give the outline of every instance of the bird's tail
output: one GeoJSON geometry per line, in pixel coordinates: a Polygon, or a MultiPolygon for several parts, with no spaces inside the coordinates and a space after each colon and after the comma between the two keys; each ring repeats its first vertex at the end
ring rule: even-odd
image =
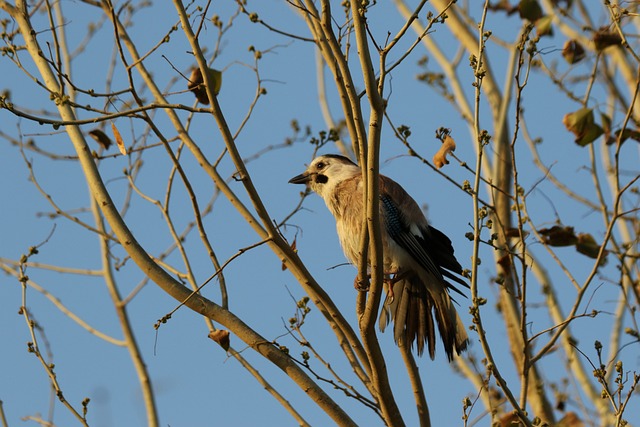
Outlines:
{"type": "Polygon", "coordinates": [[[388,292],[380,316],[380,328],[382,332],[392,319],[394,323],[394,338],[397,344],[406,343],[411,345],[416,342],[418,355],[422,354],[426,343],[432,360],[435,355],[435,330],[437,326],[447,357],[451,362],[454,353],[459,354],[467,348],[468,338],[464,325],[459,317],[454,305],[444,284],[439,280],[430,277],[428,281],[413,275],[397,281],[392,286],[392,292],[388,292]]]}

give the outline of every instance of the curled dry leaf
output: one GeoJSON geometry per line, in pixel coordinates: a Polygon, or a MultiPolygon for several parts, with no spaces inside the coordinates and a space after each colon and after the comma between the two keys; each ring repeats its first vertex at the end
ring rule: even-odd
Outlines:
{"type": "Polygon", "coordinates": [[[584,427],[584,422],[573,412],[567,412],[563,418],[559,420],[557,426],[560,427],[584,427]]]}
{"type": "Polygon", "coordinates": [[[543,10],[537,0],[520,0],[517,9],[521,18],[529,21],[534,24],[536,31],[538,37],[553,35],[552,17],[550,16],[544,15],[543,10]]]}
{"type": "Polygon", "coordinates": [[[529,21],[533,23],[543,17],[543,11],[540,5],[537,0],[520,0],[518,7],[518,10],[521,18],[529,21]]]}
{"type": "Polygon", "coordinates": [[[111,125],[115,140],[119,150],[123,155],[127,155],[127,151],[124,144],[123,140],[119,132],[114,123],[111,123],[111,125]]]}
{"type": "Polygon", "coordinates": [[[455,151],[456,145],[454,139],[449,135],[445,135],[442,145],[438,151],[433,157],[433,161],[436,167],[439,169],[449,162],[446,157],[449,153],[450,154],[455,151]]]}
{"type": "Polygon", "coordinates": [[[535,26],[538,37],[547,36],[553,36],[553,16],[546,15],[535,21],[535,26]]]}
{"type": "MultiPolygon", "coordinates": [[[[521,233],[520,229],[512,227],[505,229],[505,237],[510,238],[520,238],[521,233]]],[[[522,237],[525,238],[529,235],[529,232],[525,230],[522,230],[522,237]]]]}
{"type": "Polygon", "coordinates": [[[225,330],[217,330],[209,333],[208,337],[217,343],[226,351],[228,351],[230,346],[230,339],[229,335],[230,335],[229,331],[225,330]]]}
{"type": "Polygon", "coordinates": [[[497,262],[500,267],[502,268],[503,272],[505,275],[510,274],[512,265],[510,256],[509,255],[505,255],[500,258],[499,258],[497,262]]]}
{"type": "Polygon", "coordinates": [[[562,54],[565,60],[570,64],[575,64],[581,61],[585,56],[585,50],[583,46],[579,42],[575,40],[567,40],[563,47],[562,54]]]}
{"type": "Polygon", "coordinates": [[[629,128],[621,129],[613,129],[612,124],[612,119],[606,114],[602,113],[600,114],[601,120],[601,126],[604,133],[603,138],[606,144],[609,145],[616,144],[619,140],[622,144],[628,139],[632,139],[640,142],[640,130],[636,128],[636,129],[629,128]]]}
{"type": "Polygon", "coordinates": [[[607,145],[611,145],[617,143],[619,138],[621,143],[625,142],[628,139],[632,139],[636,141],[640,142],[640,130],[635,129],[626,129],[622,130],[618,129],[611,136],[611,137],[606,140],[607,145]]]}
{"type": "MultiPolygon", "coordinates": [[[[194,68],[189,79],[188,88],[202,104],[209,105],[209,100],[204,83],[204,79],[199,68],[194,68]]],[[[208,76],[213,85],[213,91],[216,96],[219,93],[222,81],[222,75],[220,71],[212,68],[207,68],[208,76]]]]}
{"type": "Polygon", "coordinates": [[[578,240],[573,227],[569,226],[554,226],[550,228],[540,229],[539,232],[544,238],[544,243],[553,246],[557,247],[566,246],[571,246],[576,244],[578,240]]]}
{"type": "Polygon", "coordinates": [[[616,32],[611,30],[607,27],[603,27],[594,33],[593,40],[594,44],[597,51],[601,51],[608,47],[613,46],[622,45],[622,39],[620,35],[616,32]]]}
{"type": "Polygon", "coordinates": [[[589,108],[582,108],[574,112],[566,114],[563,118],[563,123],[567,129],[576,136],[575,142],[581,146],[586,146],[602,135],[604,131],[595,121],[594,117],[593,110],[589,108]]]}
{"type": "MultiPolygon", "coordinates": [[[[600,251],[601,246],[595,240],[593,236],[587,233],[580,233],[577,237],[576,250],[580,253],[593,259],[596,259],[600,251]]],[[[603,252],[603,256],[600,262],[600,265],[604,265],[606,262],[606,257],[609,252],[605,249],[603,252]]]]}
{"type": "Polygon", "coordinates": [[[96,142],[106,150],[110,147],[113,143],[109,137],[101,130],[96,128],[88,133],[88,135],[92,137],[96,142]]]}

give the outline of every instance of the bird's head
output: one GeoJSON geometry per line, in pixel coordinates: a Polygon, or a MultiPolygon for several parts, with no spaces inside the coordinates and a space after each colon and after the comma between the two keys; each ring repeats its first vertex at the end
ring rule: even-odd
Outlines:
{"type": "Polygon", "coordinates": [[[360,173],[360,168],[354,163],[346,157],[339,155],[330,154],[317,157],[311,162],[305,172],[289,180],[289,183],[296,184],[306,184],[323,198],[332,192],[333,188],[342,181],[360,173]]]}

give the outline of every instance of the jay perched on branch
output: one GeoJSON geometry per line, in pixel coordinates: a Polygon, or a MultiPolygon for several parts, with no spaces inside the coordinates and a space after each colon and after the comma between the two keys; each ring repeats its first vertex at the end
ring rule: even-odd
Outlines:
{"type": "MultiPolygon", "coordinates": [[[[468,288],[465,281],[458,277],[463,271],[455,257],[451,241],[440,231],[430,226],[418,205],[399,184],[387,177],[381,175],[379,181],[381,230],[386,297],[380,317],[380,327],[383,331],[392,318],[394,323],[394,338],[397,343],[416,343],[418,355],[422,354],[426,341],[431,359],[435,357],[435,325],[437,325],[448,359],[452,361],[454,352],[459,354],[467,348],[468,337],[464,326],[456,311],[449,290],[464,295],[451,281],[468,288]]],[[[322,197],[336,220],[337,230],[344,253],[352,264],[359,265],[363,220],[366,210],[363,204],[363,186],[361,168],[343,155],[323,155],[314,159],[305,172],[291,179],[290,183],[305,184],[322,197]]]]}

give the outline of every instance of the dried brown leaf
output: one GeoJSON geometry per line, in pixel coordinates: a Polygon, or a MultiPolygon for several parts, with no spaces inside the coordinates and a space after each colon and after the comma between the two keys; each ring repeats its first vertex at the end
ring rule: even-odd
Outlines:
{"type": "Polygon", "coordinates": [[[562,121],[566,128],[576,136],[575,142],[581,146],[586,146],[602,135],[605,131],[595,122],[593,110],[589,108],[582,108],[574,112],[569,113],[564,116],[562,121]]]}
{"type": "Polygon", "coordinates": [[[119,132],[114,123],[111,123],[111,125],[115,140],[119,150],[123,155],[127,155],[127,151],[120,133],[119,132]]]}
{"type": "Polygon", "coordinates": [[[617,143],[618,139],[620,139],[621,144],[628,139],[632,139],[640,142],[640,130],[627,128],[622,131],[622,133],[620,129],[617,130],[605,140],[607,145],[611,145],[617,143]]]}
{"type": "MultiPolygon", "coordinates": [[[[601,245],[597,243],[593,236],[588,233],[581,233],[577,236],[576,249],[578,252],[593,259],[596,259],[600,251],[601,245]]],[[[602,259],[599,265],[604,265],[606,262],[606,257],[609,251],[604,250],[602,259]]]]}
{"type": "Polygon", "coordinates": [[[558,427],[584,427],[584,422],[573,412],[567,412],[563,418],[558,421],[558,427]]]}
{"type": "Polygon", "coordinates": [[[538,37],[547,36],[553,36],[553,17],[546,15],[535,21],[535,26],[538,37]]]}
{"type": "Polygon", "coordinates": [[[576,244],[578,240],[573,227],[569,226],[554,226],[550,228],[540,229],[539,232],[543,237],[544,239],[543,243],[553,246],[559,247],[564,246],[571,246],[576,244]]]}
{"type": "MultiPolygon", "coordinates": [[[[510,238],[520,238],[520,229],[513,227],[509,228],[505,231],[505,237],[510,238]]],[[[522,234],[523,238],[526,238],[529,234],[529,232],[525,230],[522,230],[522,234]]]]}
{"type": "Polygon", "coordinates": [[[454,151],[455,151],[456,145],[454,139],[450,135],[446,135],[440,148],[437,153],[433,157],[433,162],[438,169],[449,163],[446,156],[454,151]]]}
{"type": "Polygon", "coordinates": [[[113,143],[109,137],[101,130],[97,128],[87,133],[90,136],[100,145],[106,150],[110,147],[113,143]]]}
{"type": "Polygon", "coordinates": [[[579,42],[575,40],[567,40],[563,47],[562,54],[565,60],[570,64],[575,64],[581,61],[585,56],[585,50],[583,46],[579,42]]]}
{"type": "Polygon", "coordinates": [[[505,255],[501,257],[500,257],[497,262],[500,266],[505,274],[506,275],[510,274],[512,265],[510,256],[509,255],[505,255]]]}
{"type": "MultiPolygon", "coordinates": [[[[202,104],[209,105],[209,100],[204,83],[204,79],[200,69],[198,68],[194,68],[189,79],[188,88],[202,104]]],[[[219,70],[208,68],[207,70],[208,76],[213,85],[213,92],[217,95],[220,91],[222,80],[222,75],[219,70]]]]}
{"type": "Polygon", "coordinates": [[[229,335],[230,335],[229,331],[225,330],[217,330],[209,333],[208,337],[217,343],[226,351],[228,351],[230,347],[230,339],[229,335]]]}
{"type": "Polygon", "coordinates": [[[529,21],[533,23],[543,17],[543,12],[541,7],[537,0],[520,0],[518,7],[519,13],[521,18],[529,21]]]}
{"type": "Polygon", "coordinates": [[[603,27],[594,33],[593,40],[594,44],[597,51],[601,51],[608,47],[613,46],[622,45],[622,39],[618,33],[614,31],[612,31],[607,27],[603,27]]]}

